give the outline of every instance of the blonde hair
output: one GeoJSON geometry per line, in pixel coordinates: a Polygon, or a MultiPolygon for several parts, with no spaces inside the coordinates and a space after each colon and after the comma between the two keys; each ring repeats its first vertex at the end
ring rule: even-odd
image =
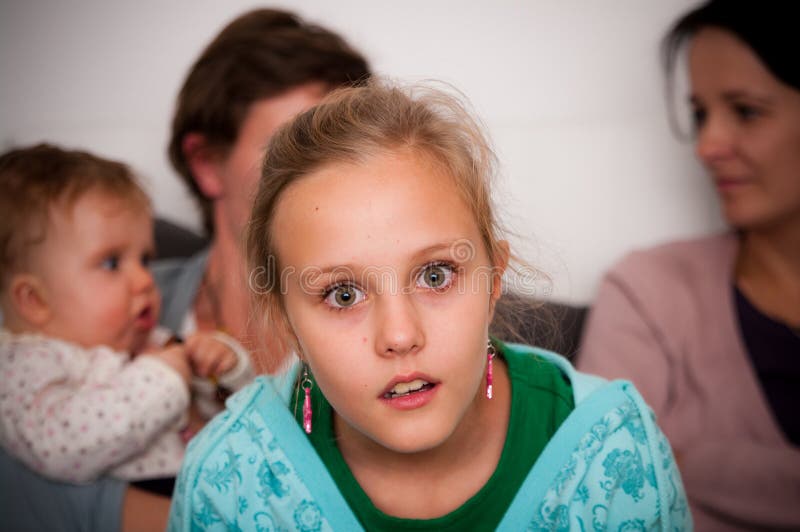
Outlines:
{"type": "MultiPolygon", "coordinates": [[[[256,309],[274,329],[286,327],[282,314],[279,265],[275,254],[271,225],[276,206],[286,188],[303,177],[331,163],[360,163],[376,155],[392,151],[408,151],[424,156],[452,177],[459,193],[473,214],[491,263],[496,264],[503,254],[501,239],[502,232],[492,206],[491,186],[496,170],[496,158],[480,125],[460,100],[441,90],[423,86],[404,87],[375,79],[364,86],[340,89],[331,93],[317,106],[301,114],[277,131],[268,144],[246,238],[251,288],[255,294],[256,309]]],[[[283,354],[293,347],[286,339],[279,339],[278,347],[283,354]]]]}

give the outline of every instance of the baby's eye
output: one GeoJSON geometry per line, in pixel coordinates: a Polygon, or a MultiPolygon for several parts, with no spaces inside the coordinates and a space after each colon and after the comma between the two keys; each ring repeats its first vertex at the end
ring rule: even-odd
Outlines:
{"type": "Polygon", "coordinates": [[[119,266],[119,256],[109,256],[103,260],[101,266],[102,268],[110,271],[114,271],[118,270],[119,266]]]}
{"type": "Polygon", "coordinates": [[[340,309],[351,307],[364,300],[365,294],[361,290],[350,284],[343,284],[334,287],[326,292],[324,299],[326,303],[332,307],[340,309]]]}
{"type": "Polygon", "coordinates": [[[150,253],[146,253],[142,255],[141,259],[141,263],[144,267],[148,267],[150,264],[152,260],[152,254],[150,253]]]}
{"type": "Polygon", "coordinates": [[[442,290],[448,288],[452,283],[455,269],[452,265],[444,263],[433,263],[424,267],[417,278],[417,285],[426,288],[437,290],[442,290]]]}

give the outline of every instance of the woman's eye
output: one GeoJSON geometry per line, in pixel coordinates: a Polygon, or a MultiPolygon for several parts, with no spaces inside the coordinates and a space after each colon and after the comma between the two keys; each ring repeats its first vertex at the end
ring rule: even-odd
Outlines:
{"type": "Polygon", "coordinates": [[[706,112],[703,108],[696,107],[692,109],[692,124],[695,131],[698,131],[703,125],[705,121],[706,117],[706,112]]]}
{"type": "Polygon", "coordinates": [[[448,287],[452,282],[454,271],[452,266],[447,264],[435,263],[424,267],[420,273],[418,278],[417,285],[426,288],[440,290],[448,287]]]}
{"type": "Polygon", "coordinates": [[[750,105],[744,104],[738,104],[734,106],[734,111],[739,119],[746,122],[751,120],[759,115],[760,111],[756,108],[750,105]]]}
{"type": "Polygon", "coordinates": [[[362,301],[365,297],[363,292],[354,286],[350,285],[339,285],[327,292],[325,296],[325,302],[329,305],[335,308],[348,308],[362,301]]]}
{"type": "Polygon", "coordinates": [[[119,257],[115,256],[111,256],[104,259],[101,265],[102,268],[111,271],[116,271],[119,267],[119,257]]]}

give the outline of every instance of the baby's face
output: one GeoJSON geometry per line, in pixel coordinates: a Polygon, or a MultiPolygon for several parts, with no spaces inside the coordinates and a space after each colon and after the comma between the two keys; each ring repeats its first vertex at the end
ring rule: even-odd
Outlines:
{"type": "Polygon", "coordinates": [[[50,314],[42,333],[88,347],[105,345],[117,350],[135,352],[142,348],[150,331],[157,323],[160,307],[160,298],[147,263],[154,252],[153,225],[149,210],[99,192],[88,192],[76,201],[72,208],[53,208],[45,241],[34,249],[31,263],[43,285],[43,290],[50,314]]]}

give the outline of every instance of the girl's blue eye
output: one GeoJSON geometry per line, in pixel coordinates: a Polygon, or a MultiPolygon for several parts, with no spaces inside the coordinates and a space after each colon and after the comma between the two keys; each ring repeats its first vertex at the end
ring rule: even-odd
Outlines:
{"type": "Polygon", "coordinates": [[[365,294],[361,290],[350,284],[343,284],[334,287],[327,292],[324,299],[327,304],[335,308],[342,309],[351,307],[364,300],[365,294]]]}
{"type": "Polygon", "coordinates": [[[426,288],[437,290],[441,290],[445,289],[451,285],[455,271],[453,266],[445,263],[434,263],[424,267],[417,278],[417,285],[426,288]]]}
{"type": "Polygon", "coordinates": [[[103,269],[111,271],[116,271],[119,267],[119,256],[111,256],[104,259],[101,265],[103,269]]]}

